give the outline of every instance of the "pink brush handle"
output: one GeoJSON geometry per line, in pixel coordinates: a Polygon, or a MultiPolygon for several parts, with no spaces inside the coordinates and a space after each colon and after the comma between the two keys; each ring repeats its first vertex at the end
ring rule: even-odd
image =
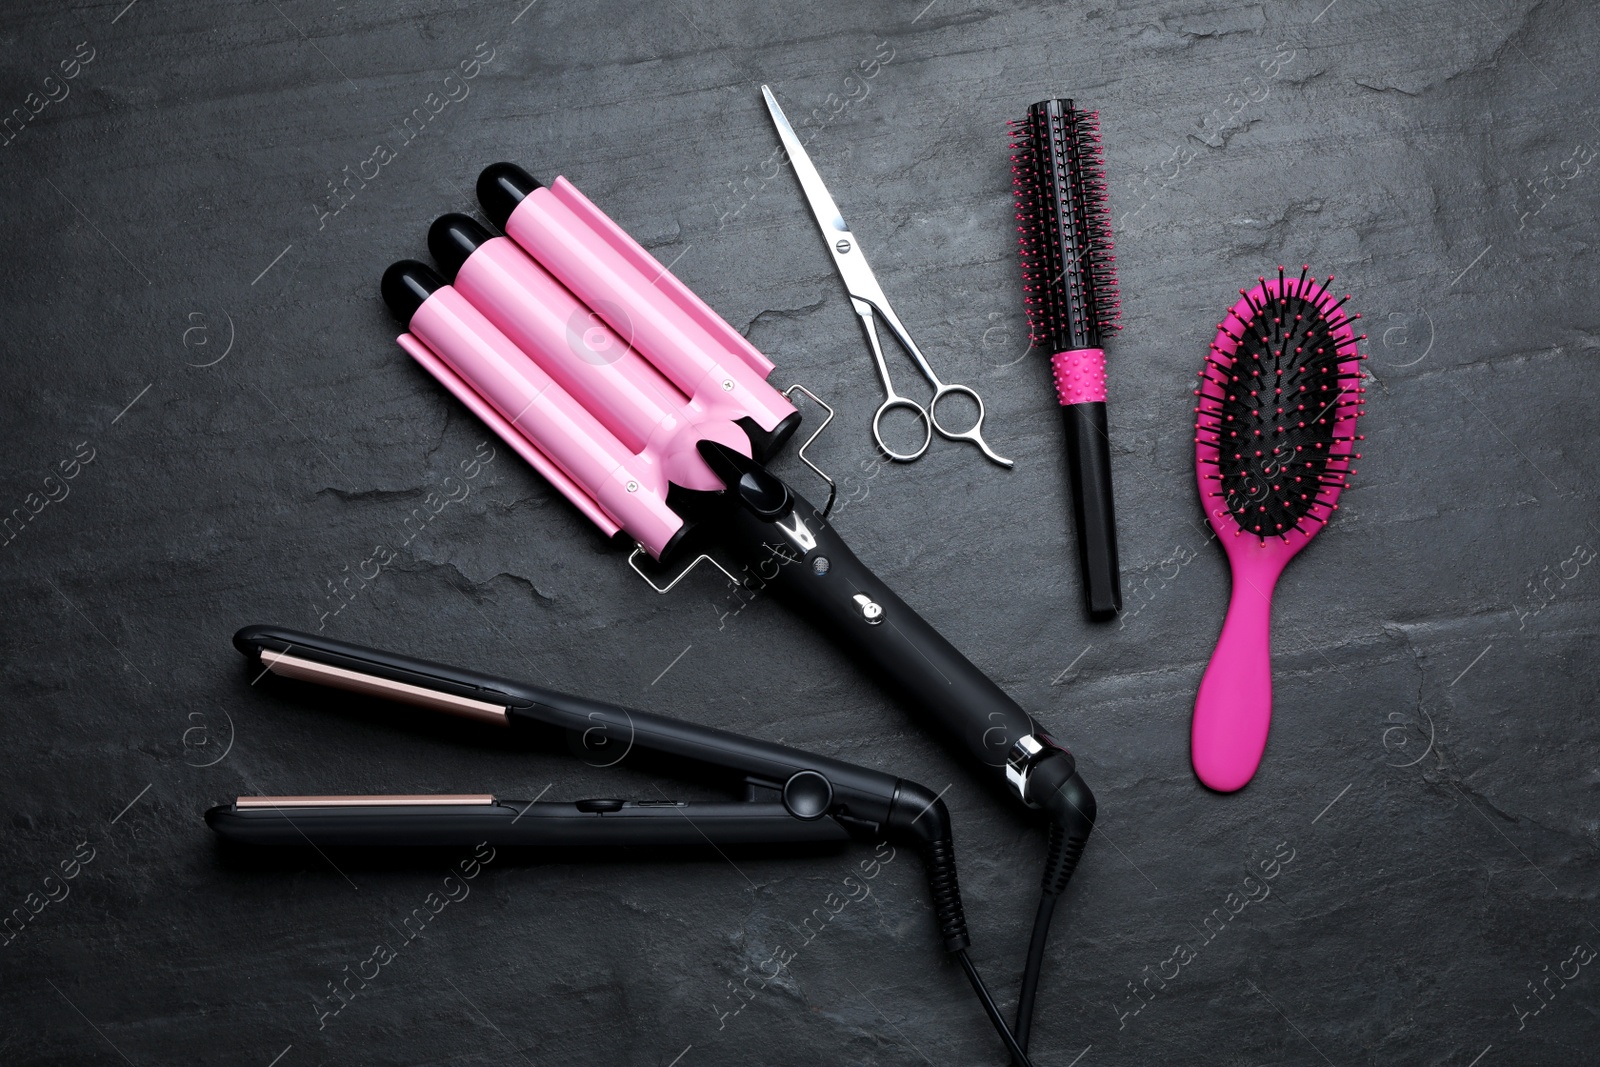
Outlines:
{"type": "Polygon", "coordinates": [[[1259,557],[1253,560],[1235,558],[1233,589],[1222,632],[1198,691],[1192,723],[1191,746],[1193,768],[1207,787],[1222,792],[1234,792],[1247,784],[1262,761],[1272,715],[1272,674],[1270,644],[1271,598],[1283,563],[1259,557]]]}

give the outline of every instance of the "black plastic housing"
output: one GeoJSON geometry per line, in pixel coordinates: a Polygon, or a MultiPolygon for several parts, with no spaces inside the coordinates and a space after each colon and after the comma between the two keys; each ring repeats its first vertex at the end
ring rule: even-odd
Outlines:
{"type": "Polygon", "coordinates": [[[1043,731],[1030,716],[862,563],[815,507],[762,466],[718,443],[702,441],[698,449],[730,489],[726,516],[704,527],[748,568],[756,580],[796,608],[845,651],[879,676],[915,713],[933,718],[973,759],[1001,771],[1016,741],[1043,731]],[[781,490],[786,502],[780,508],[771,504],[781,490]]]}
{"type": "Polygon", "coordinates": [[[781,420],[769,431],[763,430],[753,418],[744,415],[735,422],[745,433],[751,442],[753,454],[764,463],[777,454],[801,425],[802,417],[800,411],[795,411],[781,420]]]}
{"type": "Polygon", "coordinates": [[[829,817],[806,821],[795,817],[783,803],[735,802],[642,803],[628,801],[612,812],[583,811],[583,803],[504,801],[485,805],[256,808],[222,804],[207,811],[206,823],[224,839],[251,845],[341,847],[466,847],[480,842],[507,847],[725,846],[847,842],[854,836],[845,825],[829,817]]]}

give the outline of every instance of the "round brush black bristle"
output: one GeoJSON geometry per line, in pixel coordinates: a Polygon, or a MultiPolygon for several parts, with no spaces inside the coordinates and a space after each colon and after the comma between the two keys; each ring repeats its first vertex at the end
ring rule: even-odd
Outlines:
{"type": "Polygon", "coordinates": [[[1120,311],[1098,113],[1075,109],[1071,100],[1049,100],[1032,105],[1024,121],[1013,124],[1014,154],[1012,158],[1018,235],[1024,278],[1024,303],[1030,325],[1030,341],[1051,353],[1101,347],[1103,338],[1119,328],[1120,311]]]}
{"type": "Polygon", "coordinates": [[[1329,520],[1352,469],[1354,426],[1364,403],[1358,336],[1352,328],[1359,315],[1347,315],[1342,305],[1350,298],[1337,299],[1304,267],[1298,279],[1285,277],[1281,266],[1276,279],[1261,278],[1255,290],[1240,292],[1243,308],[1235,307],[1217,328],[1229,351],[1212,344],[1197,391],[1196,443],[1216,447],[1216,459],[1201,458],[1202,474],[1212,497],[1220,497],[1241,531],[1262,537],[1285,537],[1293,529],[1310,536],[1329,520]]]}

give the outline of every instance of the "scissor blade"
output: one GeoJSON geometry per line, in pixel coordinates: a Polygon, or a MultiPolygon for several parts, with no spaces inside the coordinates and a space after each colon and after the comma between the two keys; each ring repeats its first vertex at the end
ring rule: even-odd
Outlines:
{"type": "Polygon", "coordinates": [[[830,194],[789,121],[767,85],[762,85],[761,90],[786,152],[824,236],[831,245],[835,235],[849,232],[837,205],[830,194]]]}
{"type": "Polygon", "coordinates": [[[851,294],[881,306],[883,299],[861,252],[842,217],[840,211],[786,116],[768,87],[762,85],[763,95],[788,157],[822,233],[825,242],[851,294]]]}

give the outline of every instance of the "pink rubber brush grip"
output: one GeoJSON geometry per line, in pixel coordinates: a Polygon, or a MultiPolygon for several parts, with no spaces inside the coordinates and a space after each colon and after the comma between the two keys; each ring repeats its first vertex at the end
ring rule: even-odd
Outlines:
{"type": "MultiPolygon", "coordinates": [[[[659,556],[683,522],[665,503],[666,485],[659,466],[633,453],[451,286],[436,290],[411,317],[411,331],[502,418],[490,422],[504,436],[509,432],[525,437],[612,521],[601,526],[618,525],[655,556],[659,556]]],[[[582,507],[581,499],[558,482],[557,487],[582,507]]]]}
{"type": "Polygon", "coordinates": [[[1053,377],[1059,402],[1063,406],[1088,402],[1106,402],[1106,388],[1105,353],[1100,347],[1060,352],[1051,357],[1053,377]]]}
{"type": "Polygon", "coordinates": [[[764,379],[773,366],[566,180],[559,177],[548,187],[534,190],[514,210],[505,224],[507,235],[622,336],[628,337],[641,354],[695,403],[689,418],[732,421],[748,416],[765,431],[773,428],[796,409],[764,379]]]}
{"type": "Polygon", "coordinates": [[[725,419],[709,419],[640,355],[628,337],[620,336],[511,240],[501,237],[487,241],[464,261],[453,287],[642,461],[661,468],[664,480],[695,490],[719,490],[724,487],[699,455],[694,443],[701,439],[715,440],[748,455],[752,449],[746,433],[725,419]]]}

